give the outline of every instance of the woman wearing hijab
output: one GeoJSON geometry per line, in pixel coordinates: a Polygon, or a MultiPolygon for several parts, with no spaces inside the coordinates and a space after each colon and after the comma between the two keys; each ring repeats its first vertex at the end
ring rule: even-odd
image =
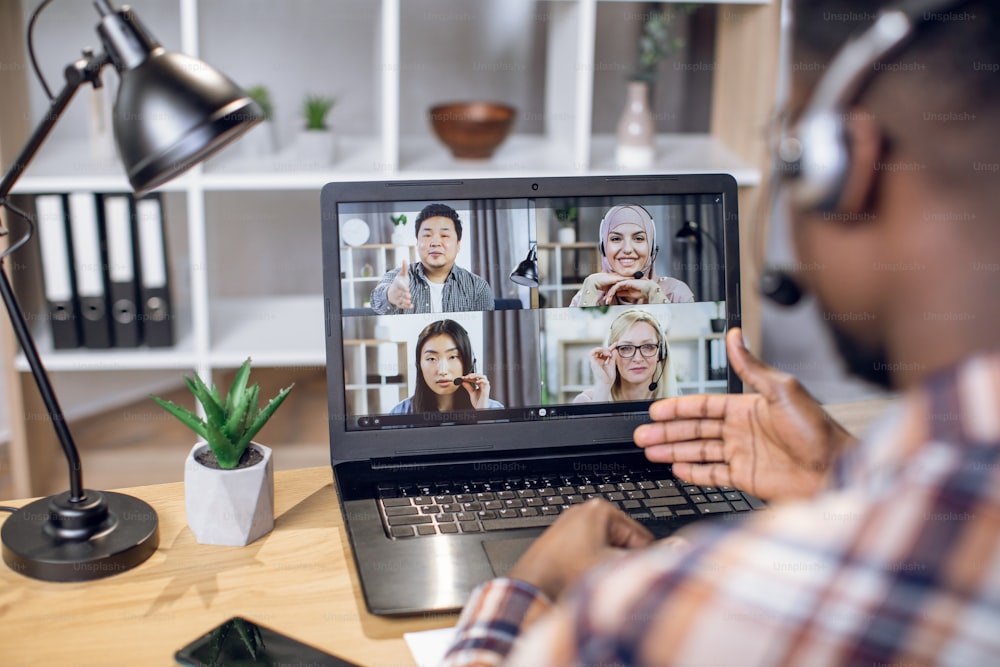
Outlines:
{"type": "Polygon", "coordinates": [[[687,284],[674,278],[655,276],[653,266],[657,251],[654,222],[645,207],[633,204],[613,206],[605,215],[600,226],[600,251],[602,271],[587,276],[581,289],[572,299],[570,306],[592,306],[690,302],[694,301],[693,293],[687,284]]]}

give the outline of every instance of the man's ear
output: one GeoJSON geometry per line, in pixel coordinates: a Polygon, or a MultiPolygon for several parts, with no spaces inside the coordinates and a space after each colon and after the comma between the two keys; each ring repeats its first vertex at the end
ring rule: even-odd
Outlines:
{"type": "Polygon", "coordinates": [[[847,112],[846,139],[849,143],[850,164],[847,172],[837,210],[842,213],[861,214],[870,208],[880,166],[879,162],[884,158],[884,136],[881,128],[872,113],[856,106],[847,112]]]}

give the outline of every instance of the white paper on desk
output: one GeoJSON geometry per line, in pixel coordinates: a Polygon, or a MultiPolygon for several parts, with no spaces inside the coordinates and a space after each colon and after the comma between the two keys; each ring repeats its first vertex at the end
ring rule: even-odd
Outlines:
{"type": "Polygon", "coordinates": [[[404,638],[413,657],[419,667],[438,667],[443,661],[445,654],[453,639],[456,631],[454,627],[415,632],[404,633],[404,638]]]}

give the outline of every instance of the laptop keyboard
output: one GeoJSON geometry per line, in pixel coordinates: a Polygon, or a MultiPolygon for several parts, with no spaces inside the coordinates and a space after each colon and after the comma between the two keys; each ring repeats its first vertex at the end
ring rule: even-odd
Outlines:
{"type": "Polygon", "coordinates": [[[439,482],[401,486],[380,485],[378,501],[385,529],[390,538],[403,538],[549,526],[568,507],[596,497],[605,498],[639,521],[745,512],[766,507],[760,499],[732,488],[689,485],[671,477],[661,470],[634,471],[604,475],[538,476],[470,481],[439,482]]]}

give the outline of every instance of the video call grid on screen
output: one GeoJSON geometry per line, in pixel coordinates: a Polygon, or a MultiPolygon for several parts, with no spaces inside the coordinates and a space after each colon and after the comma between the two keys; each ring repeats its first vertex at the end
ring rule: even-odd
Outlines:
{"type": "MultiPolygon", "coordinates": [[[[727,287],[732,295],[732,280],[727,278],[723,243],[734,242],[735,228],[727,230],[722,194],[652,195],[338,203],[336,213],[339,251],[340,315],[344,384],[342,413],[348,432],[479,423],[497,423],[643,412],[652,400],[667,395],[733,391],[723,344],[725,323],[738,324],[738,309],[726,309],[727,287]],[[463,228],[454,265],[484,279],[494,299],[494,310],[459,310],[437,313],[401,312],[378,314],[371,308],[371,292],[389,271],[399,270],[405,260],[411,268],[421,260],[415,230],[418,214],[429,204],[444,204],[456,212],[463,228]],[[614,206],[640,205],[652,219],[652,238],[647,238],[643,278],[672,278],[688,288],[673,292],[692,301],[584,307],[570,305],[589,275],[607,270],[600,260],[614,249],[600,247],[601,221],[614,206]],[[594,351],[633,340],[608,340],[614,322],[655,322],[667,344],[661,344],[652,328],[631,330],[640,346],[632,354],[635,368],[624,370],[657,388],[654,396],[635,401],[621,394],[609,397],[597,377],[601,364],[594,351]],[[471,374],[485,376],[490,384],[486,406],[415,410],[415,396],[422,373],[426,383],[471,374]],[[440,351],[458,359],[450,370],[435,357],[428,357],[437,370],[420,370],[417,342],[425,327],[443,321],[464,340],[440,351]],[[509,277],[536,248],[538,287],[520,286],[509,277]],[[643,356],[655,340],[658,348],[650,359],[643,356]],[[456,352],[461,346],[473,359],[456,352]],[[651,377],[642,378],[643,365],[651,377]]],[[[625,249],[623,257],[642,260],[642,237],[634,250],[625,249]]],[[[629,363],[616,354],[608,364],[629,363]]]]}

